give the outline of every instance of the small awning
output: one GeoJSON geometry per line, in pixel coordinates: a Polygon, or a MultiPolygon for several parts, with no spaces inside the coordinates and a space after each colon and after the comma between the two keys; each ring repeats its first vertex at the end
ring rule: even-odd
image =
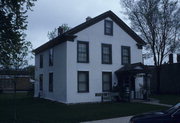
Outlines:
{"type": "Polygon", "coordinates": [[[116,71],[115,72],[116,75],[118,76],[119,75],[126,74],[130,74],[133,75],[131,74],[145,73],[150,73],[149,69],[148,71],[148,66],[145,65],[139,62],[140,63],[128,64],[126,65],[116,71]]]}

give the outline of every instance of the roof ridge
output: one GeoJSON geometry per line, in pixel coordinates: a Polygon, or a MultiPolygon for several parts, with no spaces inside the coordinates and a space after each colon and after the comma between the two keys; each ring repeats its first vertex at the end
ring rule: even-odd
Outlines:
{"type": "Polygon", "coordinates": [[[96,19],[100,18],[100,17],[104,16],[109,13],[109,14],[112,13],[114,13],[110,10],[108,11],[107,11],[99,15],[92,18],[91,19],[80,24],[65,32],[64,34],[69,34],[74,33],[72,32],[78,28],[81,28],[79,27],[86,25],[84,24],[88,24],[93,25],[91,23],[96,19]]]}
{"type": "Polygon", "coordinates": [[[74,40],[75,36],[73,35],[92,25],[99,22],[100,21],[108,17],[109,17],[121,28],[134,39],[137,43],[138,47],[146,44],[131,28],[126,24],[115,14],[110,10],[108,11],[107,11],[97,16],[96,16],[93,18],[78,25],[62,34],[63,35],[58,36],[55,38],[47,42],[34,50],[35,53],[37,54],[47,49],[52,47],[65,41],[67,41],[67,39],[69,39],[74,40]]]}

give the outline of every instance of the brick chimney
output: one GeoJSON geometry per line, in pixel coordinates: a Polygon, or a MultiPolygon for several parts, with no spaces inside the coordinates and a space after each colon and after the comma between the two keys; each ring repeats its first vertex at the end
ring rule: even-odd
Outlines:
{"type": "Polygon", "coordinates": [[[86,21],[88,21],[92,19],[89,15],[86,19],[86,21]]]}
{"type": "Polygon", "coordinates": [[[169,54],[169,64],[173,64],[173,54],[169,54]]]}
{"type": "Polygon", "coordinates": [[[59,27],[58,30],[58,36],[64,33],[64,29],[61,27],[59,27]]]}

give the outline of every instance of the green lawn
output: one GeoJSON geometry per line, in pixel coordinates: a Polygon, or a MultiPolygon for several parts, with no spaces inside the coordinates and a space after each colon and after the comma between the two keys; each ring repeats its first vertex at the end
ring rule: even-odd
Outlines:
{"type": "MultiPolygon", "coordinates": [[[[132,115],[150,111],[166,109],[165,107],[150,105],[146,104],[132,103],[105,103],[85,104],[81,104],[67,105],[59,103],[46,100],[29,97],[24,94],[18,94],[17,97],[16,101],[17,117],[18,123],[64,123],[86,121],[102,119],[118,117],[132,115]],[[40,121],[38,122],[29,122],[31,121],[40,121]]],[[[9,94],[0,94],[0,122],[3,122],[7,120],[12,121],[14,116],[14,105],[13,96],[9,94]]]]}
{"type": "Polygon", "coordinates": [[[161,102],[159,103],[167,104],[176,105],[174,104],[180,103],[180,96],[176,95],[154,95],[150,97],[160,100],[159,101],[161,102]]]}

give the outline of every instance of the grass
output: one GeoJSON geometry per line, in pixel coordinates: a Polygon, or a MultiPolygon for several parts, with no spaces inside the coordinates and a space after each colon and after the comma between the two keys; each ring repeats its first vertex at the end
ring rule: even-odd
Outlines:
{"type": "Polygon", "coordinates": [[[155,95],[151,96],[151,97],[159,100],[161,102],[159,103],[167,104],[174,105],[178,103],[180,103],[180,96],[176,95],[155,95]]]}
{"type": "MultiPolygon", "coordinates": [[[[81,104],[67,105],[42,99],[35,98],[29,97],[24,94],[18,94],[16,100],[17,119],[18,123],[25,123],[23,122],[30,123],[68,123],[72,122],[74,123],[83,121],[87,121],[103,119],[118,117],[132,115],[150,111],[166,109],[165,107],[136,103],[101,103],[85,104],[81,104]],[[31,122],[33,121],[39,121],[37,122],[31,122]]],[[[3,123],[8,120],[9,121],[13,121],[15,108],[14,107],[15,102],[14,104],[13,96],[10,94],[0,94],[0,119],[3,123]]]]}

